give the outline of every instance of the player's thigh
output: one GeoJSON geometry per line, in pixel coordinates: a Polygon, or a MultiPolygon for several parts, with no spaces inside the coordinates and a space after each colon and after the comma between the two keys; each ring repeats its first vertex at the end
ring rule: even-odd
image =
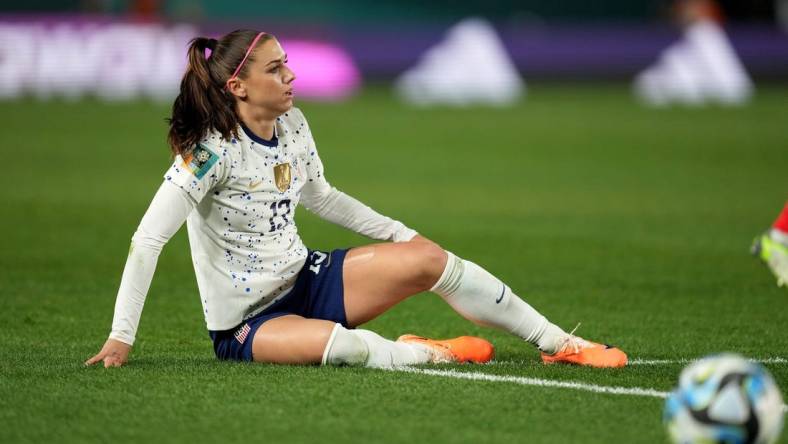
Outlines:
{"type": "Polygon", "coordinates": [[[335,323],[330,321],[304,318],[296,315],[286,315],[269,320],[262,324],[255,333],[252,351],[254,361],[281,364],[313,364],[321,362],[322,355],[335,323]]]}
{"type": "Polygon", "coordinates": [[[346,256],[343,267],[344,297],[346,317],[349,325],[356,326],[375,318],[397,303],[410,296],[429,289],[433,286],[444,270],[447,258],[446,252],[435,243],[428,241],[375,244],[351,249],[346,256]]]}

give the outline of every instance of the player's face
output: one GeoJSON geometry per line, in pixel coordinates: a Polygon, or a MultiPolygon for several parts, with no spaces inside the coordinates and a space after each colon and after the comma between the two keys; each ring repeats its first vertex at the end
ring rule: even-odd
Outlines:
{"type": "Polygon", "coordinates": [[[277,116],[287,112],[293,105],[293,94],[292,83],[296,78],[294,73],[287,65],[287,56],[277,40],[271,38],[253,51],[254,61],[249,65],[246,79],[240,79],[239,98],[250,105],[261,108],[277,116]]]}

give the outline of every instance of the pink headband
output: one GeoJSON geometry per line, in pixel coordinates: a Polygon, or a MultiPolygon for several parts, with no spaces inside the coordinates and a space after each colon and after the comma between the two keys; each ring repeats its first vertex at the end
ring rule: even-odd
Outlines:
{"type": "Polygon", "coordinates": [[[244,65],[251,52],[255,47],[260,38],[267,34],[264,32],[259,32],[255,38],[254,38],[246,52],[244,57],[230,78],[226,81],[226,88],[228,85],[230,80],[234,79],[238,74],[244,65]]]}

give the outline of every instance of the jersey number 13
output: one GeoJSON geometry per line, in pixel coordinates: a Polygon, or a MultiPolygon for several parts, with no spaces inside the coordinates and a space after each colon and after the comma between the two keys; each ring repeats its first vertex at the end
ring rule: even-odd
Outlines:
{"type": "Polygon", "coordinates": [[[288,217],[291,211],[290,200],[285,198],[284,200],[278,202],[274,202],[270,205],[273,215],[269,220],[270,226],[269,232],[273,232],[284,228],[292,222],[288,217]],[[281,218],[281,222],[277,222],[277,218],[281,218]]]}

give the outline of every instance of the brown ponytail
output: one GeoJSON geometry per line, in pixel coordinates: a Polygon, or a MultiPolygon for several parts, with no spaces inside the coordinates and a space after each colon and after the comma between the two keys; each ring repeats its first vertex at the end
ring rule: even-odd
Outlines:
{"type": "MultiPolygon", "coordinates": [[[[180,86],[180,92],[173,105],[172,114],[168,121],[169,125],[168,142],[174,155],[185,155],[211,130],[217,131],[226,139],[237,137],[238,117],[236,113],[234,96],[225,89],[225,84],[240,63],[258,32],[250,30],[238,30],[225,35],[219,40],[201,37],[192,40],[188,50],[188,66],[180,86]],[[211,49],[211,55],[206,59],[205,49],[211,49]]],[[[247,68],[253,60],[253,53],[249,57],[237,76],[245,79],[247,68]]],[[[267,34],[258,41],[257,46],[274,37],[267,34]]]]}

